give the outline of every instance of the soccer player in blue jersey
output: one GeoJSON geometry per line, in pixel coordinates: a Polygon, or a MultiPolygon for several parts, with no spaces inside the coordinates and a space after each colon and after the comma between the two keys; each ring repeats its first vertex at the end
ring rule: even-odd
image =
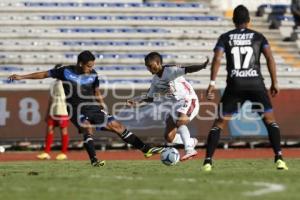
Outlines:
{"type": "Polygon", "coordinates": [[[42,79],[50,77],[64,81],[63,82],[63,86],[66,97],[66,101],[68,105],[68,113],[73,124],[78,128],[78,132],[83,135],[84,143],[85,148],[89,156],[92,166],[104,166],[105,161],[97,159],[93,139],[93,125],[95,125],[99,128],[118,134],[124,141],[132,145],[136,148],[141,150],[146,158],[150,157],[154,154],[162,153],[163,147],[152,147],[149,145],[142,142],[138,137],[128,130],[121,123],[114,119],[114,117],[108,114],[103,110],[104,106],[104,102],[99,89],[99,81],[97,73],[93,68],[95,64],[95,56],[89,51],[83,51],[78,56],[77,63],[76,65],[64,66],[58,69],[53,69],[46,71],[39,72],[23,75],[19,75],[15,74],[8,77],[11,80],[34,79],[42,79]]]}

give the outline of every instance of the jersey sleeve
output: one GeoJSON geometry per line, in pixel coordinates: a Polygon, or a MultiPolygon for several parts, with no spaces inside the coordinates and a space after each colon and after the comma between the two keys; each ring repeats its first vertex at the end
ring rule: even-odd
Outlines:
{"type": "Polygon", "coordinates": [[[95,74],[95,80],[93,84],[93,86],[94,88],[98,88],[100,86],[100,82],[97,74],[95,74]]]}
{"type": "Polygon", "coordinates": [[[264,35],[261,35],[261,41],[262,41],[261,45],[261,49],[263,49],[267,47],[269,47],[269,43],[267,39],[266,39],[264,35]]]}
{"type": "Polygon", "coordinates": [[[224,35],[221,35],[218,39],[218,40],[214,48],[214,51],[219,50],[225,51],[225,42],[224,35]]]}
{"type": "Polygon", "coordinates": [[[174,66],[170,67],[165,67],[164,71],[165,70],[166,70],[167,76],[169,80],[173,80],[177,78],[178,77],[185,75],[185,68],[183,68],[179,66],[174,66]]]}
{"type": "Polygon", "coordinates": [[[60,80],[64,80],[65,79],[64,75],[64,71],[65,67],[63,67],[56,69],[52,69],[48,71],[49,78],[50,77],[55,78],[60,80]]]}

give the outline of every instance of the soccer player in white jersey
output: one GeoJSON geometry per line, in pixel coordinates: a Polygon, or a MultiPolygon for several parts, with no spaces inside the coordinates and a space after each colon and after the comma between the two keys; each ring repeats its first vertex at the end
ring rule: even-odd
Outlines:
{"type": "Polygon", "coordinates": [[[150,52],[145,58],[145,64],[148,70],[154,75],[152,81],[150,88],[147,94],[146,98],[137,101],[129,100],[128,103],[133,106],[138,106],[145,102],[149,103],[154,101],[155,96],[167,96],[174,105],[166,120],[165,134],[165,138],[168,142],[178,144],[183,144],[185,148],[185,155],[181,157],[181,161],[189,159],[197,155],[195,147],[199,141],[195,138],[191,138],[187,124],[199,113],[199,100],[192,86],[183,76],[187,73],[193,73],[205,68],[209,61],[208,57],[204,63],[200,64],[187,66],[169,65],[163,65],[163,60],[161,55],[156,52],[150,52]]]}

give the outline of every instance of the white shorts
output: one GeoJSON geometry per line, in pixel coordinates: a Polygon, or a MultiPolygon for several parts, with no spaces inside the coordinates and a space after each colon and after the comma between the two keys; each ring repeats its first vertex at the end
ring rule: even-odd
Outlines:
{"type": "Polygon", "coordinates": [[[164,128],[166,125],[166,121],[169,116],[173,116],[172,117],[175,123],[178,118],[178,113],[183,113],[189,116],[190,121],[198,115],[199,109],[199,99],[181,100],[177,100],[173,98],[166,98],[159,101],[155,101],[144,106],[136,108],[129,107],[125,107],[120,110],[118,114],[114,116],[117,120],[124,124],[127,128],[132,129],[137,129],[160,128],[164,128]]]}
{"type": "Polygon", "coordinates": [[[198,99],[185,99],[183,104],[179,109],[178,107],[177,112],[182,113],[188,116],[190,121],[192,121],[198,114],[200,108],[199,101],[198,99]]]}

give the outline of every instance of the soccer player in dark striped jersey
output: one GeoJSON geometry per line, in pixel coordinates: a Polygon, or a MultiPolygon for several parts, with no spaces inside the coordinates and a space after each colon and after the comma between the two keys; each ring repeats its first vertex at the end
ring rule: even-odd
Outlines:
{"type": "Polygon", "coordinates": [[[249,11],[245,6],[239,5],[234,9],[233,20],[236,28],[221,35],[218,40],[214,50],[214,57],[212,62],[211,75],[211,80],[207,92],[207,98],[211,100],[214,96],[213,93],[215,86],[215,82],[224,52],[226,57],[227,85],[224,93],[221,99],[219,107],[219,114],[210,131],[207,139],[206,156],[202,168],[205,171],[212,171],[212,158],[219,141],[220,134],[228,120],[230,120],[232,115],[238,112],[239,105],[242,105],[247,99],[260,106],[254,108],[261,110],[260,114],[268,131],[269,139],[275,155],[275,162],[277,169],[287,170],[288,168],[282,157],[282,153],[280,145],[280,130],[274,116],[272,105],[267,92],[261,72],[260,57],[262,53],[266,59],[268,68],[271,78],[271,85],[270,92],[274,98],[279,92],[278,84],[277,80],[275,63],[270,46],[266,38],[260,33],[247,28],[250,21],[249,11]]]}
{"type": "Polygon", "coordinates": [[[95,56],[89,51],[83,51],[78,55],[77,64],[69,66],[64,66],[60,68],[47,71],[38,72],[24,75],[20,75],[14,74],[9,77],[10,80],[33,79],[42,79],[50,77],[63,81],[63,86],[66,97],[66,101],[68,105],[68,112],[72,122],[78,129],[78,132],[83,135],[84,142],[84,146],[89,156],[92,166],[98,167],[104,165],[105,161],[97,159],[93,139],[93,130],[94,126],[99,128],[105,130],[115,133],[125,141],[143,152],[146,158],[150,157],[154,154],[162,153],[163,147],[152,147],[149,145],[142,142],[138,137],[128,130],[127,130],[125,126],[118,121],[112,116],[106,113],[103,109],[105,105],[99,87],[99,81],[97,73],[93,68],[95,64],[95,56]]]}

